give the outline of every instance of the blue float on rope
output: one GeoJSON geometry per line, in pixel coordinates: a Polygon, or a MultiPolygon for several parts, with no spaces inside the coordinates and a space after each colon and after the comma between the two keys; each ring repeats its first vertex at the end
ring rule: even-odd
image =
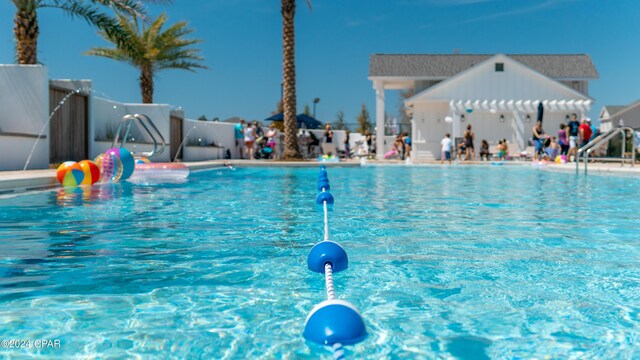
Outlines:
{"type": "Polygon", "coordinates": [[[328,205],[330,205],[334,204],[334,199],[330,192],[326,191],[319,193],[316,198],[316,203],[320,205],[323,205],[323,202],[326,201],[328,205]]]}
{"type": "Polygon", "coordinates": [[[321,175],[318,176],[318,181],[329,181],[328,176],[327,177],[326,173],[321,173],[321,175]],[[322,174],[325,174],[324,177],[322,174]]]}
{"type": "Polygon", "coordinates": [[[307,318],[303,335],[307,340],[326,345],[332,345],[338,343],[345,345],[355,344],[363,340],[367,335],[366,328],[362,317],[353,305],[346,301],[333,299],[324,301],[317,305],[311,312],[307,318]]]}
{"type": "Polygon", "coordinates": [[[332,266],[332,271],[335,273],[348,269],[348,257],[346,252],[338,243],[331,241],[323,241],[316,244],[311,250],[308,255],[308,268],[312,271],[320,273],[325,273],[325,264],[329,262],[332,266]]]}
{"type": "Polygon", "coordinates": [[[318,191],[321,192],[324,190],[326,191],[330,190],[330,186],[328,181],[318,181],[318,191]]]}

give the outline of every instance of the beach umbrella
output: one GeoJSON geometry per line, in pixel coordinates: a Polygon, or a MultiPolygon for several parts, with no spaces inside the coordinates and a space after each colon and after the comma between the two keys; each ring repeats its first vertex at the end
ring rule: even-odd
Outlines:
{"type": "MultiPolygon", "coordinates": [[[[317,129],[322,128],[322,123],[318,120],[309,115],[303,114],[297,114],[297,128],[301,128],[305,127],[307,129],[317,129]]],[[[265,121],[283,121],[284,117],[283,113],[279,113],[265,119],[265,121]]]]}
{"type": "Polygon", "coordinates": [[[538,105],[537,120],[542,122],[543,120],[544,107],[541,101],[538,105]]]}

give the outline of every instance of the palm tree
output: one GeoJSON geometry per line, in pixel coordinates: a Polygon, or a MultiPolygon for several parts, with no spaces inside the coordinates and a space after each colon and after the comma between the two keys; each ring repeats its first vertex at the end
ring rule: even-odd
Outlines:
{"type": "Polygon", "coordinates": [[[62,10],[73,17],[79,17],[102,30],[115,36],[119,31],[117,21],[112,17],[101,11],[100,5],[110,7],[137,16],[144,16],[144,9],[139,1],[133,0],[11,0],[17,9],[14,20],[14,32],[16,43],[17,60],[19,64],[37,64],[37,45],[39,33],[39,28],[37,16],[37,10],[41,8],[57,8],[62,10]]]}
{"type": "Polygon", "coordinates": [[[100,35],[114,44],[116,48],[108,48],[98,47],[90,50],[85,54],[104,57],[128,63],[140,70],[139,81],[143,103],[153,103],[154,76],[158,71],[168,69],[180,69],[192,71],[197,68],[207,69],[201,62],[205,59],[199,55],[199,49],[189,47],[203,41],[195,39],[187,39],[183,37],[190,34],[194,31],[188,28],[185,21],[179,22],[163,31],[162,28],[168,17],[163,13],[159,17],[149,24],[139,24],[135,17],[130,18],[118,13],[118,22],[121,29],[126,35],[127,42],[120,45],[114,35],[101,30],[100,35]]]}
{"type": "MultiPolygon", "coordinates": [[[[301,157],[298,147],[296,132],[297,128],[296,109],[296,84],[295,61],[295,26],[294,22],[296,5],[296,0],[282,0],[281,5],[281,10],[283,21],[283,95],[285,148],[283,154],[284,160],[300,159],[301,157]]],[[[311,2],[307,0],[307,4],[311,9],[311,2]]]]}

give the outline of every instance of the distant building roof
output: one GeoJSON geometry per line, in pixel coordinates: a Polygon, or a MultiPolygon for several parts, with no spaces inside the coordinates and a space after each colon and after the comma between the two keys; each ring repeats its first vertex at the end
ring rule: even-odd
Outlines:
{"type": "Polygon", "coordinates": [[[619,105],[605,105],[607,106],[603,106],[606,108],[609,115],[612,116],[620,112],[629,106],[619,105]]]}
{"type": "MultiPolygon", "coordinates": [[[[490,54],[372,54],[370,60],[369,76],[374,77],[424,77],[447,78],[455,75],[494,56],[490,54]]],[[[597,79],[598,75],[590,56],[585,54],[517,54],[507,56],[530,67],[535,70],[551,78],[586,78],[597,79]]]]}

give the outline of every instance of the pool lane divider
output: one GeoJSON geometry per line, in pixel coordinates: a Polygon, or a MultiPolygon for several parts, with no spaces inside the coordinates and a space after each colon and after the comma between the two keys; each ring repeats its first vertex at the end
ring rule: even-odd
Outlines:
{"type": "Polygon", "coordinates": [[[350,303],[344,300],[336,299],[333,281],[333,274],[348,269],[348,257],[344,248],[337,243],[330,240],[328,220],[328,207],[334,204],[334,199],[330,192],[330,186],[326,167],[322,164],[318,178],[318,194],[316,198],[316,204],[322,206],[324,217],[324,240],[314,245],[308,255],[307,261],[309,270],[324,274],[327,299],[315,306],[307,317],[303,334],[305,339],[319,344],[331,346],[334,353],[334,359],[341,359],[344,353],[341,346],[355,344],[365,339],[367,335],[366,328],[362,317],[356,308],[350,303]]]}

